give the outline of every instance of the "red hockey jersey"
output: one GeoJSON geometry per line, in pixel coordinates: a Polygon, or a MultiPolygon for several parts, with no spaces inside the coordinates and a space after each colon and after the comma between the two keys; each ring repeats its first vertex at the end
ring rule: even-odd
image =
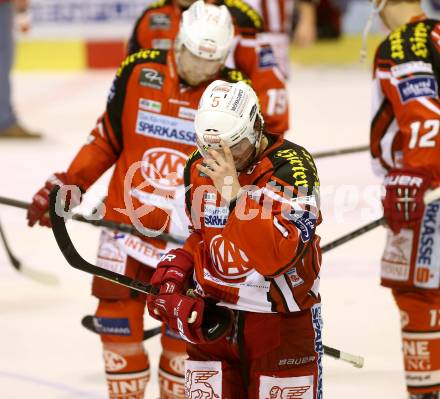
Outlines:
{"type": "Polygon", "coordinates": [[[391,33],[379,47],[376,54],[374,69],[373,117],[371,127],[371,153],[375,171],[382,174],[393,167],[415,167],[425,169],[433,174],[433,185],[440,185],[440,101],[438,87],[440,80],[440,22],[421,16],[391,33]]]}
{"type": "Polygon", "coordinates": [[[320,238],[314,231],[321,220],[318,204],[319,182],[315,165],[311,156],[304,148],[275,136],[269,136],[270,143],[256,164],[238,175],[240,183],[247,193],[240,196],[233,208],[223,202],[209,177],[198,171],[196,165],[204,161],[198,151],[191,156],[185,168],[186,204],[194,230],[183,247],[193,254],[195,262],[195,279],[198,292],[206,296],[214,297],[230,308],[256,312],[294,312],[309,308],[320,300],[319,289],[321,256],[319,244],[320,238]]]}

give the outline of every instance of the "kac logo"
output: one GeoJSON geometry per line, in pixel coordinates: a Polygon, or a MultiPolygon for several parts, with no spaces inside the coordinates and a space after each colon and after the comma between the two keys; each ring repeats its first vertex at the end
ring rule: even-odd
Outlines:
{"type": "Polygon", "coordinates": [[[113,372],[119,371],[126,367],[127,365],[127,361],[125,358],[118,354],[114,352],[108,350],[104,350],[103,353],[106,371],[113,372]]]}
{"type": "Polygon", "coordinates": [[[179,151],[167,148],[153,148],[146,151],[143,156],[141,171],[144,178],[154,186],[160,189],[169,190],[174,190],[183,184],[183,172],[185,165],[187,156],[183,153],[179,151]]]}
{"type": "Polygon", "coordinates": [[[248,264],[249,260],[245,253],[232,242],[220,235],[217,235],[212,238],[210,245],[210,251],[212,263],[215,269],[219,275],[226,279],[239,279],[245,277],[254,271],[248,264]]]}

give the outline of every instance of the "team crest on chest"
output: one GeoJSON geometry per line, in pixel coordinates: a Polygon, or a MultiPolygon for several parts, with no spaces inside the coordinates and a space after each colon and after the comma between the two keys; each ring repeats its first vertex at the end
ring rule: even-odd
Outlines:
{"type": "Polygon", "coordinates": [[[186,161],[186,155],[179,151],[167,148],[152,148],[144,153],[142,161],[142,166],[141,171],[144,178],[155,187],[166,190],[175,189],[183,184],[183,171],[186,161]]]}
{"type": "Polygon", "coordinates": [[[215,235],[210,242],[210,252],[212,264],[219,275],[226,279],[239,279],[244,277],[253,272],[253,269],[248,264],[249,260],[244,251],[239,248],[231,241],[225,238],[221,235],[215,235]]]}

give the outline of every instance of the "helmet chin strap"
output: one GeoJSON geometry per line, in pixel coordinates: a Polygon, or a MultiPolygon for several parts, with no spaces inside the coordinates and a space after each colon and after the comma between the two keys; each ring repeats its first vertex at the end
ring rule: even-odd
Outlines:
{"type": "Polygon", "coordinates": [[[257,162],[259,157],[261,153],[265,148],[266,147],[262,148],[262,144],[265,136],[264,135],[263,130],[264,132],[264,125],[260,117],[258,115],[257,118],[260,118],[260,126],[259,131],[256,135],[256,139],[254,147],[254,150],[252,154],[249,158],[248,161],[245,166],[243,166],[239,172],[241,172],[244,170],[248,169],[253,163],[257,162]]]}
{"type": "Polygon", "coordinates": [[[360,63],[364,63],[367,57],[367,42],[368,36],[372,26],[374,19],[383,9],[387,1],[388,0],[380,0],[380,4],[376,5],[375,0],[372,0],[371,12],[368,19],[364,29],[362,37],[362,46],[360,54],[360,63]]]}
{"type": "MultiPolygon", "coordinates": [[[[258,113],[257,117],[259,121],[258,126],[259,131],[256,134],[255,146],[257,155],[259,154],[260,146],[263,138],[264,124],[264,123],[260,115],[258,113]]],[[[254,128],[255,130],[255,126],[254,124],[254,128]]]]}

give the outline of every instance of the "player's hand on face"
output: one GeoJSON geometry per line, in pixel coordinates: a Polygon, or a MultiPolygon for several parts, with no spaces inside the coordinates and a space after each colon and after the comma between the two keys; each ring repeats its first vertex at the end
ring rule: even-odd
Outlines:
{"type": "Polygon", "coordinates": [[[223,199],[229,202],[236,198],[238,195],[241,187],[238,178],[238,176],[234,161],[230,148],[222,141],[221,144],[223,150],[211,150],[208,152],[211,158],[204,158],[204,165],[198,164],[197,166],[198,170],[204,173],[211,178],[212,181],[217,190],[221,195],[223,199]]]}

